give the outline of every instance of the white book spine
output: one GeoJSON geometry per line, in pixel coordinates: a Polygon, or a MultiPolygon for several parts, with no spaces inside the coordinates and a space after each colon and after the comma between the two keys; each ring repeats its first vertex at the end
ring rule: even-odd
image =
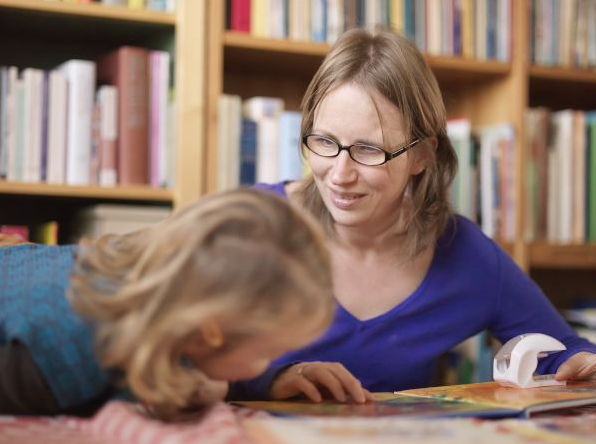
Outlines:
{"type": "Polygon", "coordinates": [[[263,183],[271,183],[279,180],[278,173],[279,126],[279,117],[261,118],[257,123],[257,153],[256,176],[256,181],[263,183]]]}
{"type": "Polygon", "coordinates": [[[58,184],[65,182],[66,157],[66,153],[68,90],[68,86],[66,78],[63,73],[57,70],[52,70],[49,75],[48,136],[47,175],[47,182],[58,184]]]}
{"type": "Polygon", "coordinates": [[[23,71],[25,86],[25,146],[24,159],[25,163],[24,178],[26,182],[36,183],[41,181],[42,140],[42,111],[43,89],[43,71],[38,69],[28,68],[23,71]]]}
{"type": "Polygon", "coordinates": [[[7,128],[6,143],[6,176],[9,181],[16,180],[17,147],[18,115],[17,102],[18,89],[22,87],[22,81],[19,77],[17,68],[13,66],[8,68],[8,78],[7,99],[6,110],[7,114],[6,123],[7,128]]]}
{"type": "Polygon", "coordinates": [[[90,183],[91,130],[93,110],[96,73],[96,67],[94,62],[82,60],[71,60],[66,62],[59,67],[66,77],[69,85],[68,106],[67,152],[66,161],[66,183],[70,185],[86,185],[90,183]]]}
{"type": "Polygon", "coordinates": [[[117,185],[116,150],[116,144],[118,132],[117,124],[118,122],[118,111],[117,107],[118,99],[118,90],[115,86],[107,85],[103,85],[98,91],[98,98],[100,113],[100,155],[99,182],[100,186],[113,186],[117,185]]]}
{"type": "Polygon", "coordinates": [[[158,176],[159,186],[167,186],[168,180],[168,148],[167,144],[168,124],[167,111],[168,113],[168,97],[170,78],[170,56],[168,52],[159,52],[159,70],[158,99],[158,120],[159,124],[158,141],[158,155],[159,159],[158,176]]]}

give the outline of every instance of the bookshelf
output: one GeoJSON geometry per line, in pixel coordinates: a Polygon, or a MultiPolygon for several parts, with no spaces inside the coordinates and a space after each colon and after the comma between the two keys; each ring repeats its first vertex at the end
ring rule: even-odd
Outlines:
{"type": "MultiPolygon", "coordinates": [[[[596,93],[596,70],[536,66],[529,62],[530,58],[529,40],[531,32],[530,0],[514,1],[510,2],[512,10],[511,33],[512,50],[510,62],[482,61],[459,57],[425,56],[438,79],[443,94],[449,118],[465,116],[470,118],[473,126],[510,122],[515,132],[515,181],[516,234],[513,242],[500,242],[522,268],[536,278],[550,296],[552,292],[555,299],[563,292],[579,292],[591,289],[593,295],[596,285],[596,245],[555,245],[542,242],[527,242],[523,235],[524,228],[525,188],[524,179],[527,162],[524,146],[525,132],[525,111],[528,107],[545,106],[557,110],[568,108],[587,110],[594,108],[596,93]],[[562,286],[548,278],[555,270],[566,284],[562,286]],[[577,279],[576,272],[582,275],[577,279]]],[[[217,97],[221,94],[238,94],[244,99],[257,95],[280,97],[284,99],[287,109],[298,110],[300,101],[308,83],[329,48],[328,44],[308,42],[259,38],[246,33],[226,30],[224,26],[226,14],[224,2],[210,2],[208,8],[208,60],[207,83],[209,90],[206,113],[207,117],[206,187],[209,192],[215,190],[217,182],[217,97]]]]}
{"type": "Polygon", "coordinates": [[[76,58],[93,59],[122,45],[131,45],[169,51],[174,67],[172,81],[176,98],[176,114],[174,120],[176,136],[174,186],[168,189],[145,186],[77,186],[0,181],[0,206],[3,210],[3,223],[18,224],[29,224],[49,219],[58,220],[61,232],[60,241],[67,240],[73,216],[79,207],[104,202],[179,207],[195,199],[205,192],[203,169],[202,141],[204,136],[204,111],[205,107],[204,82],[206,1],[178,0],[176,13],[134,9],[97,3],[79,4],[39,0],[0,0],[0,65],[51,69],[66,60],[76,58]]]}

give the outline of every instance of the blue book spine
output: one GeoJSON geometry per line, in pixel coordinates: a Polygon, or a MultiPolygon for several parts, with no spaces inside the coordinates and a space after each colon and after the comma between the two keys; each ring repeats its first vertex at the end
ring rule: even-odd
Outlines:
{"type": "Polygon", "coordinates": [[[405,35],[409,40],[414,41],[416,40],[415,23],[416,23],[415,10],[414,0],[404,0],[404,27],[405,35]]]}
{"type": "Polygon", "coordinates": [[[257,135],[257,125],[255,121],[248,119],[243,119],[242,124],[240,146],[240,185],[252,185],[255,183],[256,173],[256,157],[257,135]]]}
{"type": "Polygon", "coordinates": [[[488,59],[495,59],[497,55],[496,31],[497,7],[497,0],[488,0],[487,7],[487,30],[486,28],[487,36],[486,43],[487,47],[486,50],[486,54],[488,59]]]}
{"type": "Polygon", "coordinates": [[[461,0],[454,0],[453,3],[453,55],[463,55],[462,45],[461,24],[461,0]]]}

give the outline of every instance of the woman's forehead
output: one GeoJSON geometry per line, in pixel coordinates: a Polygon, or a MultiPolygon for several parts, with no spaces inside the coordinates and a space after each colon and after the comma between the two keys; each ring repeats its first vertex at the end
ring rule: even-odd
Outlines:
{"type": "Polygon", "coordinates": [[[313,124],[314,128],[331,126],[335,131],[350,132],[360,132],[365,131],[369,133],[375,130],[384,132],[404,132],[404,121],[402,113],[391,101],[376,90],[353,83],[347,83],[334,88],[325,95],[315,110],[313,124]]]}

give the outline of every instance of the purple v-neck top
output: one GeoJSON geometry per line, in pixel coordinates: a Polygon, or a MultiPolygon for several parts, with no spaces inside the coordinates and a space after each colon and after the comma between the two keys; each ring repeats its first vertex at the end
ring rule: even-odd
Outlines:
{"type": "MultiPolygon", "coordinates": [[[[310,361],[325,361],[340,362],[369,390],[374,392],[399,390],[428,386],[434,375],[438,357],[466,339],[486,329],[503,343],[513,337],[523,333],[543,333],[557,338],[567,346],[567,350],[540,360],[539,373],[554,373],[561,363],[573,354],[582,351],[596,352],[596,345],[580,338],[561,316],[539,288],[493,240],[484,235],[476,224],[461,216],[455,216],[437,242],[435,254],[427,274],[417,289],[403,301],[383,314],[367,320],[359,320],[338,303],[334,319],[327,331],[316,341],[301,349],[290,352],[277,359],[264,374],[257,378],[232,384],[229,399],[267,399],[271,382],[278,372],[291,363],[310,361]]],[[[286,197],[284,182],[268,185],[260,184],[256,187],[286,197]]],[[[362,299],[375,298],[374,294],[362,293],[362,299]]]]}

